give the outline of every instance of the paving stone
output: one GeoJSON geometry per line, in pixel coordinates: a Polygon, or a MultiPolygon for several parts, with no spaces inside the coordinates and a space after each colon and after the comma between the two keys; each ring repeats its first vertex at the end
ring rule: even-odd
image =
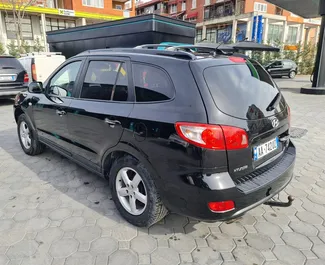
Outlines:
{"type": "Polygon", "coordinates": [[[289,225],[295,233],[296,232],[302,234],[306,236],[316,236],[318,232],[316,228],[312,225],[306,223],[300,222],[291,222],[289,225]]]}
{"type": "Polygon", "coordinates": [[[14,226],[14,221],[10,219],[3,219],[5,220],[0,220],[0,232],[4,231],[9,230],[14,226]]]}
{"type": "Polygon", "coordinates": [[[295,215],[302,221],[311,224],[322,224],[324,221],[320,216],[312,212],[304,211],[303,212],[299,212],[295,215]]]}
{"type": "Polygon", "coordinates": [[[30,232],[33,231],[40,231],[48,227],[50,222],[48,218],[42,217],[38,218],[34,218],[29,220],[26,227],[26,230],[30,232]]]}
{"type": "Polygon", "coordinates": [[[0,232],[0,246],[11,246],[17,243],[23,239],[25,237],[26,233],[25,229],[18,229],[20,230],[16,230],[4,231],[0,232]]]}
{"type": "Polygon", "coordinates": [[[244,227],[239,223],[235,222],[235,223],[228,224],[224,223],[221,224],[220,229],[222,232],[228,234],[229,236],[236,237],[241,237],[241,238],[245,236],[247,232],[246,231],[244,227]]]}
{"type": "Polygon", "coordinates": [[[118,242],[112,238],[100,238],[98,239],[97,239],[91,243],[91,247],[90,249],[92,253],[99,254],[105,254],[109,255],[111,254],[118,249],[118,242]]]}
{"type": "Polygon", "coordinates": [[[72,211],[67,208],[60,208],[55,210],[54,209],[51,213],[50,211],[49,217],[51,220],[56,221],[60,220],[61,221],[71,216],[72,212],[72,211]]]}
{"type": "Polygon", "coordinates": [[[176,265],[180,263],[180,259],[178,254],[175,250],[166,248],[157,248],[151,255],[151,260],[152,264],[157,265],[167,265],[165,264],[172,265],[176,265]]]}
{"type": "Polygon", "coordinates": [[[170,236],[174,234],[173,229],[169,227],[163,226],[165,225],[155,224],[149,228],[149,234],[153,237],[160,240],[161,239],[169,239],[170,236]]]}
{"type": "Polygon", "coordinates": [[[47,229],[40,232],[39,231],[36,237],[37,242],[49,243],[49,244],[63,237],[64,232],[58,228],[52,227],[48,228],[47,229]]]}
{"type": "Polygon", "coordinates": [[[282,238],[286,243],[287,244],[293,247],[298,249],[302,249],[306,250],[311,249],[312,245],[312,242],[305,236],[304,235],[293,232],[291,233],[286,233],[282,234],[282,238]]]}
{"type": "Polygon", "coordinates": [[[306,265],[324,265],[325,263],[325,259],[323,260],[317,259],[319,260],[307,260],[306,265]]]}
{"type": "Polygon", "coordinates": [[[266,261],[274,260],[278,260],[277,259],[274,254],[271,250],[262,250],[261,252],[263,256],[264,256],[266,261]]]}
{"type": "Polygon", "coordinates": [[[90,242],[100,237],[101,233],[101,229],[97,226],[88,226],[80,229],[75,233],[75,238],[80,242],[90,242]]]}
{"type": "Polygon", "coordinates": [[[4,255],[0,255],[0,265],[7,265],[9,263],[9,259],[4,255]]]}
{"type": "Polygon", "coordinates": [[[101,227],[103,229],[110,229],[114,228],[119,225],[121,219],[115,215],[114,216],[104,217],[100,219],[97,221],[97,225],[101,227]]]}
{"type": "Polygon", "coordinates": [[[233,252],[233,254],[236,260],[241,262],[245,265],[250,265],[252,264],[261,265],[264,263],[265,259],[261,252],[257,250],[250,247],[237,247],[233,252]]]}
{"type": "Polygon", "coordinates": [[[138,263],[138,261],[137,257],[132,251],[128,250],[119,250],[115,252],[109,257],[109,264],[112,265],[137,265],[138,263]]]}
{"type": "Polygon", "coordinates": [[[313,245],[312,251],[316,254],[318,258],[323,259],[325,260],[325,245],[315,245],[314,247],[313,245]]]}
{"type": "Polygon", "coordinates": [[[95,262],[95,257],[93,257],[90,253],[84,252],[77,252],[73,254],[66,259],[65,265],[93,265],[95,262]]]}
{"type": "Polygon", "coordinates": [[[44,210],[51,210],[55,209],[60,205],[60,201],[56,199],[50,199],[48,200],[47,200],[39,204],[38,209],[43,211],[44,210]]]}
{"type": "Polygon", "coordinates": [[[281,228],[277,225],[272,223],[264,222],[257,222],[255,225],[256,230],[260,233],[267,236],[276,236],[276,235],[280,236],[283,232],[281,228]]]}
{"type": "Polygon", "coordinates": [[[53,258],[66,258],[77,251],[79,243],[78,242],[78,241],[72,238],[64,238],[54,242],[51,246],[49,253],[53,258]]]}
{"type": "Polygon", "coordinates": [[[198,238],[199,239],[195,239],[197,247],[199,248],[204,247],[208,247],[208,244],[206,239],[198,238]]]}
{"type": "Polygon", "coordinates": [[[268,261],[263,265],[291,265],[289,263],[282,261],[277,260],[275,261],[268,261]]]}
{"type": "Polygon", "coordinates": [[[275,246],[275,249],[274,247],[273,252],[278,259],[282,261],[286,262],[291,265],[302,265],[305,263],[306,257],[298,250],[292,247],[284,245],[285,246],[275,246]]]}
{"type": "Polygon", "coordinates": [[[181,253],[180,255],[181,263],[192,263],[193,259],[191,253],[181,253]]]}
{"type": "Polygon", "coordinates": [[[246,234],[245,240],[247,244],[247,245],[251,247],[261,251],[270,250],[273,248],[274,244],[272,240],[268,237],[260,234],[248,234],[247,236],[246,234]]]}
{"type": "Polygon", "coordinates": [[[185,226],[185,233],[194,238],[207,238],[210,233],[210,231],[207,225],[203,223],[190,223],[185,226]]]}
{"type": "Polygon", "coordinates": [[[245,227],[248,226],[252,226],[257,222],[255,217],[250,213],[248,213],[244,215],[238,222],[245,227]]]}
{"type": "Polygon", "coordinates": [[[231,252],[221,252],[222,260],[226,261],[224,262],[229,261],[235,261],[235,259],[231,252]]]}
{"type": "Polygon", "coordinates": [[[147,265],[150,264],[150,255],[139,255],[138,258],[139,264],[147,265]]]}
{"type": "Polygon", "coordinates": [[[33,240],[24,240],[14,245],[9,248],[6,254],[8,258],[13,259],[18,259],[26,257],[30,257],[34,255],[36,253],[38,246],[38,244],[33,240]]]}
{"type": "Polygon", "coordinates": [[[302,254],[308,259],[317,259],[317,256],[310,250],[301,250],[302,254]]]}
{"type": "Polygon", "coordinates": [[[71,217],[63,221],[60,227],[63,231],[71,231],[76,230],[82,227],[85,223],[85,219],[82,217],[71,217]]]}
{"type": "Polygon", "coordinates": [[[123,241],[127,240],[131,240],[137,236],[137,232],[136,228],[130,225],[124,224],[120,224],[119,226],[113,229],[112,233],[112,237],[116,239],[117,240],[123,241]]]}
{"type": "Polygon", "coordinates": [[[167,215],[165,218],[165,223],[166,227],[171,228],[181,228],[185,227],[188,223],[189,222],[188,218],[185,217],[177,214],[172,214],[174,213],[167,215]]]}
{"type": "Polygon", "coordinates": [[[197,247],[193,238],[189,236],[181,234],[175,234],[174,236],[170,237],[169,241],[169,245],[172,249],[173,248],[180,253],[182,253],[186,252],[190,253],[197,247]]]}
{"type": "MultiPolygon", "coordinates": [[[[26,209],[16,214],[15,215],[13,219],[17,222],[20,222],[27,221],[36,217],[38,213],[38,211],[34,209],[26,209]]],[[[0,222],[0,231],[2,226],[2,225],[0,222]]]]}
{"type": "Polygon", "coordinates": [[[152,237],[148,235],[141,235],[143,236],[138,236],[131,240],[131,247],[136,253],[141,254],[149,254],[153,252],[157,247],[157,241],[152,237]]]}
{"type": "Polygon", "coordinates": [[[198,248],[192,252],[193,261],[198,264],[215,265],[222,264],[222,262],[223,262],[219,252],[210,248],[198,248]]]}
{"type": "Polygon", "coordinates": [[[236,246],[234,240],[230,237],[224,234],[211,234],[207,239],[208,245],[213,249],[220,252],[231,252],[236,246]]]}

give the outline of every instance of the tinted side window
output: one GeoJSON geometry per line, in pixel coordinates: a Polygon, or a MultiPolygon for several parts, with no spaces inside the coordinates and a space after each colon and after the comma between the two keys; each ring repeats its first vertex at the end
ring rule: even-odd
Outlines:
{"type": "Polygon", "coordinates": [[[109,61],[91,61],[89,64],[83,85],[81,94],[80,98],[103,100],[107,100],[126,101],[128,96],[128,80],[127,75],[126,68],[124,63],[109,61]]]}
{"type": "Polygon", "coordinates": [[[50,82],[49,93],[50,94],[62,97],[70,97],[72,96],[72,92],[75,86],[75,81],[81,65],[81,61],[77,61],[69,64],[65,66],[55,74],[52,78],[50,82]]]}
{"type": "Polygon", "coordinates": [[[5,69],[23,69],[23,68],[20,62],[15,58],[6,57],[2,57],[1,59],[0,57],[0,68],[5,69]]]}
{"type": "Polygon", "coordinates": [[[162,70],[156,67],[148,65],[142,64],[133,64],[132,67],[133,71],[133,75],[135,87],[136,99],[137,102],[147,102],[164,101],[172,99],[174,96],[175,91],[168,75],[162,70]]]}

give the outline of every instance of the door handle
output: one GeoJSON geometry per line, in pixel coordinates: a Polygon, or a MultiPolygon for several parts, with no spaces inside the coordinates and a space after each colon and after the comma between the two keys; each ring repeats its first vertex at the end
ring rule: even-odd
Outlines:
{"type": "Polygon", "coordinates": [[[60,116],[66,115],[66,112],[62,110],[56,110],[56,114],[60,116]]]}
{"type": "Polygon", "coordinates": [[[111,120],[107,118],[105,118],[104,122],[110,125],[111,128],[112,126],[112,128],[116,125],[121,125],[121,122],[117,120],[111,120]]]}

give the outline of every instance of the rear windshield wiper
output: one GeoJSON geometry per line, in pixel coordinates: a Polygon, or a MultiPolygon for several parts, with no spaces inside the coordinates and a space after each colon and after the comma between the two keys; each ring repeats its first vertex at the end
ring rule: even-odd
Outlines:
{"type": "Polygon", "coordinates": [[[278,105],[281,98],[281,93],[278,92],[277,94],[271,102],[266,109],[267,111],[271,111],[275,109],[277,105],[278,105]]]}
{"type": "Polygon", "coordinates": [[[13,67],[7,66],[9,67],[2,67],[2,69],[15,69],[17,68],[13,67]]]}

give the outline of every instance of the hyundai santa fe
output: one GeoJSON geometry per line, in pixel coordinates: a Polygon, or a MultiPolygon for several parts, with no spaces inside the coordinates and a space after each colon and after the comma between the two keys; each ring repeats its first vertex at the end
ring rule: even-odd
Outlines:
{"type": "Polygon", "coordinates": [[[14,112],[20,144],[26,155],[36,155],[42,153],[47,146],[103,177],[109,180],[112,197],[120,214],[133,225],[147,227],[162,219],[169,211],[206,221],[235,219],[256,206],[267,202],[285,188],[292,178],[296,154],[295,148],[290,139],[290,109],[274,81],[261,65],[252,59],[220,55],[199,56],[191,52],[142,49],[109,49],[84,52],[64,62],[44,83],[30,83],[27,93],[21,93],[15,98],[14,112]]]}

